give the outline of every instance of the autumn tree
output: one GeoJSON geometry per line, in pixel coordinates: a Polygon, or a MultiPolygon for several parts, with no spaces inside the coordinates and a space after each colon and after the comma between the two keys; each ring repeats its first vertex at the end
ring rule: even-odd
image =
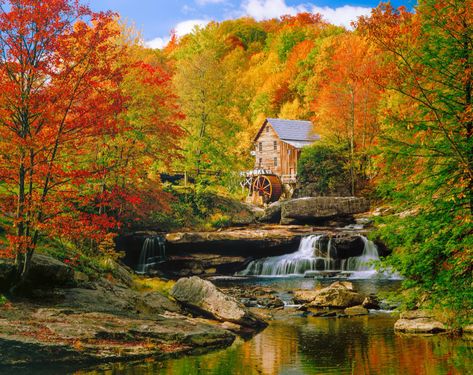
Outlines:
{"type": "Polygon", "coordinates": [[[222,171],[229,171],[236,170],[237,161],[230,150],[239,143],[235,136],[239,130],[239,124],[236,120],[233,92],[234,88],[234,81],[230,79],[231,73],[227,68],[225,58],[227,46],[218,39],[218,24],[212,24],[205,29],[199,30],[186,37],[181,46],[175,53],[176,63],[176,70],[174,81],[182,111],[185,115],[185,119],[181,123],[186,133],[183,145],[185,158],[184,167],[195,172],[200,175],[203,170],[222,171]]]}
{"type": "Polygon", "coordinates": [[[122,76],[121,69],[114,63],[120,54],[120,48],[109,42],[116,34],[109,26],[115,16],[110,13],[96,13],[73,0],[1,0],[0,5],[0,138],[0,178],[2,182],[2,214],[13,220],[15,231],[9,234],[10,255],[15,255],[19,276],[24,276],[28,271],[31,259],[41,234],[45,232],[57,233],[70,232],[76,235],[83,233],[99,238],[106,230],[116,225],[115,221],[87,208],[95,202],[94,194],[88,195],[79,188],[102,172],[92,163],[84,163],[84,154],[88,153],[92,139],[116,132],[120,125],[116,118],[122,107],[123,99],[118,86],[122,76]]]}
{"type": "Polygon", "coordinates": [[[376,56],[376,50],[361,36],[354,34],[343,34],[325,44],[328,53],[320,55],[320,66],[324,67],[318,71],[319,79],[316,86],[312,107],[315,113],[314,122],[317,130],[329,139],[349,150],[348,158],[349,162],[351,194],[355,195],[357,178],[366,179],[370,161],[369,154],[373,147],[379,134],[379,126],[377,118],[377,111],[381,90],[377,83],[377,79],[380,73],[380,69],[376,56]]]}
{"type": "Polygon", "coordinates": [[[144,48],[141,44],[140,35],[132,28],[117,22],[112,26],[120,31],[119,36],[110,42],[123,46],[121,55],[115,63],[126,68],[120,86],[123,97],[123,109],[117,117],[121,124],[120,132],[95,140],[100,146],[95,147],[90,156],[103,171],[100,180],[100,190],[99,213],[114,217],[118,221],[131,225],[136,222],[147,222],[154,212],[168,209],[168,203],[171,198],[169,194],[164,193],[160,179],[160,173],[168,171],[173,163],[180,155],[179,142],[183,132],[176,122],[183,119],[177,104],[177,96],[173,93],[172,78],[172,71],[161,51],[144,48]]]}
{"type": "Polygon", "coordinates": [[[473,4],[471,0],[421,0],[414,14],[403,8],[397,10],[385,3],[374,10],[371,17],[361,19],[358,26],[382,52],[387,74],[386,94],[382,111],[383,121],[382,163],[385,167],[385,178],[378,188],[384,198],[389,198],[398,211],[405,212],[387,219],[390,225],[385,226],[383,232],[386,239],[396,250],[391,262],[406,278],[406,286],[419,293],[429,293],[432,303],[465,312],[472,308],[471,288],[473,236],[472,218],[473,200],[473,139],[472,135],[473,113],[472,108],[473,72],[473,4]]]}

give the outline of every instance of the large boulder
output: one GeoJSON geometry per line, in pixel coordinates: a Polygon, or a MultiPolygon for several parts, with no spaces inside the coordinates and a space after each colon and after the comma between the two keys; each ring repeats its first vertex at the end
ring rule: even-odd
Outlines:
{"type": "Polygon", "coordinates": [[[331,257],[341,259],[345,259],[347,258],[361,256],[363,252],[365,245],[362,237],[358,235],[344,234],[340,234],[333,237],[331,244],[331,257]]]}
{"type": "Polygon", "coordinates": [[[292,224],[321,223],[330,219],[341,218],[350,218],[354,215],[368,211],[370,207],[369,202],[365,198],[349,197],[310,197],[306,198],[293,199],[283,203],[281,213],[281,224],[292,224]]]}
{"type": "Polygon", "coordinates": [[[7,259],[0,259],[0,292],[5,291],[6,291],[10,288],[14,278],[15,272],[15,267],[12,261],[11,261],[7,259]]]}
{"type": "Polygon", "coordinates": [[[38,254],[34,254],[32,258],[30,268],[26,276],[25,283],[28,286],[34,289],[41,288],[74,286],[74,270],[69,266],[49,256],[38,254]]]}
{"type": "Polygon", "coordinates": [[[354,306],[344,309],[344,313],[349,316],[367,315],[370,312],[366,308],[360,305],[356,306],[354,306]]]}
{"type": "Polygon", "coordinates": [[[447,327],[442,323],[433,318],[432,314],[430,312],[423,310],[415,310],[411,311],[407,311],[400,314],[400,319],[395,322],[394,329],[397,331],[409,333],[436,333],[446,331],[447,327]]]}
{"type": "Polygon", "coordinates": [[[284,202],[280,201],[278,201],[271,204],[264,210],[264,214],[259,218],[259,221],[263,223],[279,223],[281,219],[282,203],[284,202]]]}
{"type": "Polygon", "coordinates": [[[180,278],[173,287],[170,294],[177,301],[190,311],[197,314],[213,318],[220,321],[226,321],[238,324],[247,327],[255,329],[265,327],[267,324],[248,310],[239,302],[234,298],[223,293],[213,284],[209,281],[194,276],[189,278],[180,278]]]}
{"type": "Polygon", "coordinates": [[[354,288],[352,284],[348,282],[335,282],[329,286],[319,290],[299,291],[294,291],[294,301],[297,303],[305,303],[309,307],[319,307],[342,308],[346,308],[363,304],[364,296],[354,290],[354,288]]]}

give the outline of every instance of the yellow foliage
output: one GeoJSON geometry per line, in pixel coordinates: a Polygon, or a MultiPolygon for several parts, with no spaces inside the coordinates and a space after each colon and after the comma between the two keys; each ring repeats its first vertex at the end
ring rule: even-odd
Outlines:
{"type": "Polygon", "coordinates": [[[145,278],[136,276],[133,280],[133,289],[142,292],[148,292],[153,291],[158,292],[166,296],[169,296],[171,290],[175,283],[174,281],[169,280],[165,280],[157,278],[145,278]]]}

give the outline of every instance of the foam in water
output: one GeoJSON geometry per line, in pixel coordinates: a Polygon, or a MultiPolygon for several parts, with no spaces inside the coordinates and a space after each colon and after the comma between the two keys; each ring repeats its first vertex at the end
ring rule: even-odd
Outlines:
{"type": "Polygon", "coordinates": [[[143,244],[140,254],[139,260],[135,270],[138,273],[145,274],[149,266],[164,258],[165,256],[165,243],[164,239],[160,236],[155,236],[146,238],[143,244]]]}
{"type": "Polygon", "coordinates": [[[376,246],[373,242],[362,236],[364,244],[364,249],[361,256],[344,259],[336,259],[332,257],[333,251],[330,237],[326,248],[322,249],[323,244],[321,240],[324,235],[312,235],[302,238],[298,251],[291,254],[273,257],[252,261],[245,270],[240,272],[239,275],[270,276],[302,276],[308,272],[326,271],[343,272],[350,274],[349,278],[362,279],[366,279],[376,276],[380,276],[374,268],[373,262],[380,259],[376,246]]]}

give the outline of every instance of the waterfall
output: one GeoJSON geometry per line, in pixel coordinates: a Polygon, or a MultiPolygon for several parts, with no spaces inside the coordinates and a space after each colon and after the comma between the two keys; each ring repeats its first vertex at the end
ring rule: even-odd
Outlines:
{"type": "Polygon", "coordinates": [[[350,277],[357,278],[368,278],[377,273],[372,264],[373,261],[380,260],[375,243],[360,235],[364,243],[364,249],[360,256],[343,259],[337,259],[333,257],[334,254],[331,237],[324,249],[324,235],[311,235],[301,239],[301,242],[297,251],[291,254],[280,256],[264,258],[250,262],[245,270],[241,271],[238,275],[269,276],[303,276],[309,272],[313,273],[329,271],[350,273],[350,277]]]}
{"type": "Polygon", "coordinates": [[[165,256],[165,239],[161,236],[153,236],[151,237],[147,237],[144,242],[141,250],[139,260],[137,265],[135,271],[142,274],[146,273],[149,267],[150,266],[162,260],[165,256]]]}

